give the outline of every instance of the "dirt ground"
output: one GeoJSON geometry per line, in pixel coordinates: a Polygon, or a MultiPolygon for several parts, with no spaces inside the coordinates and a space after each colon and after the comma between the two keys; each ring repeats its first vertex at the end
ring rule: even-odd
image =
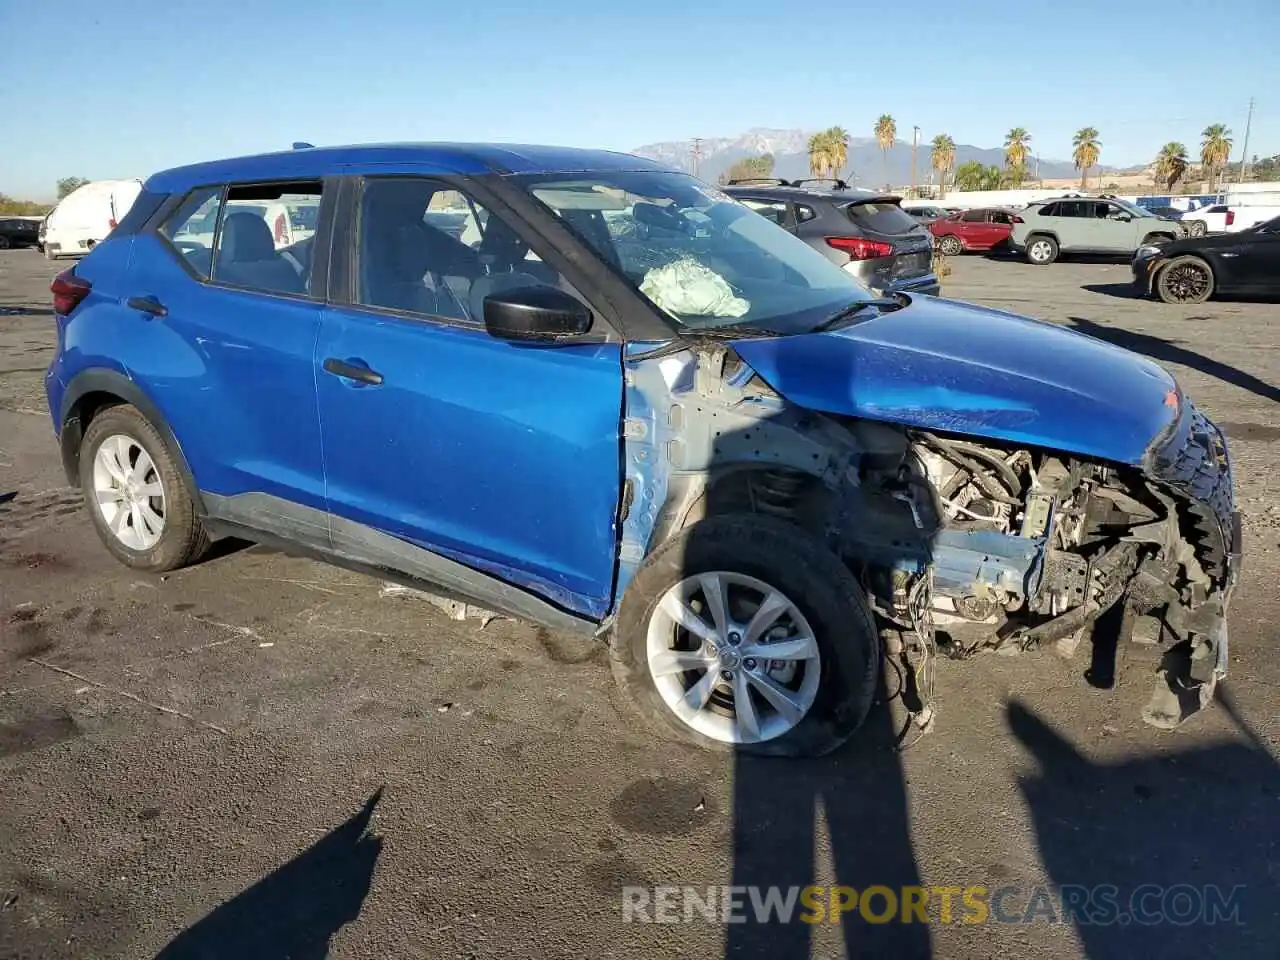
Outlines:
{"type": "Polygon", "coordinates": [[[1220,702],[1171,734],[1142,725],[1137,715],[1151,690],[1152,648],[1126,649],[1114,690],[1086,682],[1087,650],[1069,662],[1047,652],[939,664],[936,727],[904,753],[894,752],[878,714],[849,748],[819,763],[753,762],[667,744],[619,708],[600,647],[513,622],[457,622],[421,600],[381,596],[379,581],[257,547],[231,549],[167,578],[137,575],[116,564],[96,540],[77,492],[64,486],[41,382],[55,340],[46,287],[55,269],[32,250],[0,252],[0,957],[91,957],[769,957],[1274,957],[1280,929],[1280,666],[1276,657],[1280,531],[1280,306],[1221,302],[1180,309],[1130,298],[1127,264],[1066,262],[1045,268],[973,257],[955,259],[947,295],[1048,319],[1143,352],[1165,364],[1231,439],[1246,537],[1244,577],[1231,608],[1231,674],[1220,702]],[[1011,888],[1002,912],[981,923],[950,922],[873,924],[852,913],[837,924],[624,923],[622,887],[811,884],[1011,888]],[[1032,907],[1036,888],[1113,885],[1125,899],[1142,883],[1235,895],[1236,916],[1221,923],[1088,922],[1032,907]]]}

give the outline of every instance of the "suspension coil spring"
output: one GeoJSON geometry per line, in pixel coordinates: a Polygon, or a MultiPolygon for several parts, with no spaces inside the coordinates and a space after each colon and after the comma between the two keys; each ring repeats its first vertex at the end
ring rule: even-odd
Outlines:
{"type": "Polygon", "coordinates": [[[786,518],[792,516],[806,479],[803,475],[787,471],[766,471],[755,479],[753,486],[754,502],[757,510],[786,518]]]}

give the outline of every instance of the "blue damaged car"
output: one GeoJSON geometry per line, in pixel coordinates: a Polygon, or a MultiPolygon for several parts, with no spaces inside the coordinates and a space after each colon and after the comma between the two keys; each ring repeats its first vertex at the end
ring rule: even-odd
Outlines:
{"type": "Polygon", "coordinates": [[[120,226],[52,285],[59,341],[46,389],[68,479],[82,488],[97,534],[124,565],[157,573],[196,561],[216,537],[233,536],[274,543],[425,588],[452,601],[602,638],[621,688],[641,714],[674,736],[706,747],[792,755],[822,754],[843,742],[868,714],[886,656],[905,666],[912,709],[928,723],[930,658],[1005,646],[1071,645],[1105,619],[1126,639],[1142,617],[1158,620],[1164,671],[1145,718],[1168,727],[1206,701],[1227,662],[1226,606],[1237,573],[1240,538],[1226,441],[1161,368],[1140,356],[1048,324],[923,295],[873,293],[803,242],[700,180],[630,155],[544,147],[412,144],[311,149],[198,164],[154,175],[120,226]],[[271,210],[314,210],[313,227],[300,241],[273,228],[271,210]]]}

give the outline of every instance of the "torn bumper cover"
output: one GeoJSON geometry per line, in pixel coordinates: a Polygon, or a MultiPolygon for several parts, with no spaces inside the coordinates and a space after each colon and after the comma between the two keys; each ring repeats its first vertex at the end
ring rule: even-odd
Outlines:
{"type": "Polygon", "coordinates": [[[1209,702],[1217,681],[1226,674],[1229,657],[1226,609],[1239,576],[1242,552],[1241,518],[1235,508],[1232,467],[1226,440],[1220,429],[1186,401],[1171,432],[1154,448],[1147,471],[1163,490],[1163,496],[1179,523],[1164,551],[1142,564],[1129,587],[1129,606],[1135,610],[1163,608],[1164,623],[1182,641],[1165,656],[1155,693],[1143,716],[1155,726],[1172,727],[1209,702]]]}

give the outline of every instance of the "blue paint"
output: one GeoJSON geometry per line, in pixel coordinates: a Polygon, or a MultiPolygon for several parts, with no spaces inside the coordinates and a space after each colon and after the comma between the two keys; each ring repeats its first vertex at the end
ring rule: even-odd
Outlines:
{"type": "Polygon", "coordinates": [[[1151,441],[1172,421],[1176,411],[1165,401],[1175,382],[1160,366],[1134,353],[1054,325],[953,301],[917,297],[909,307],[833,332],[734,342],[735,348],[771,386],[794,403],[811,409],[990,439],[1035,445],[1127,464],[1140,464],[1151,441]]]}

